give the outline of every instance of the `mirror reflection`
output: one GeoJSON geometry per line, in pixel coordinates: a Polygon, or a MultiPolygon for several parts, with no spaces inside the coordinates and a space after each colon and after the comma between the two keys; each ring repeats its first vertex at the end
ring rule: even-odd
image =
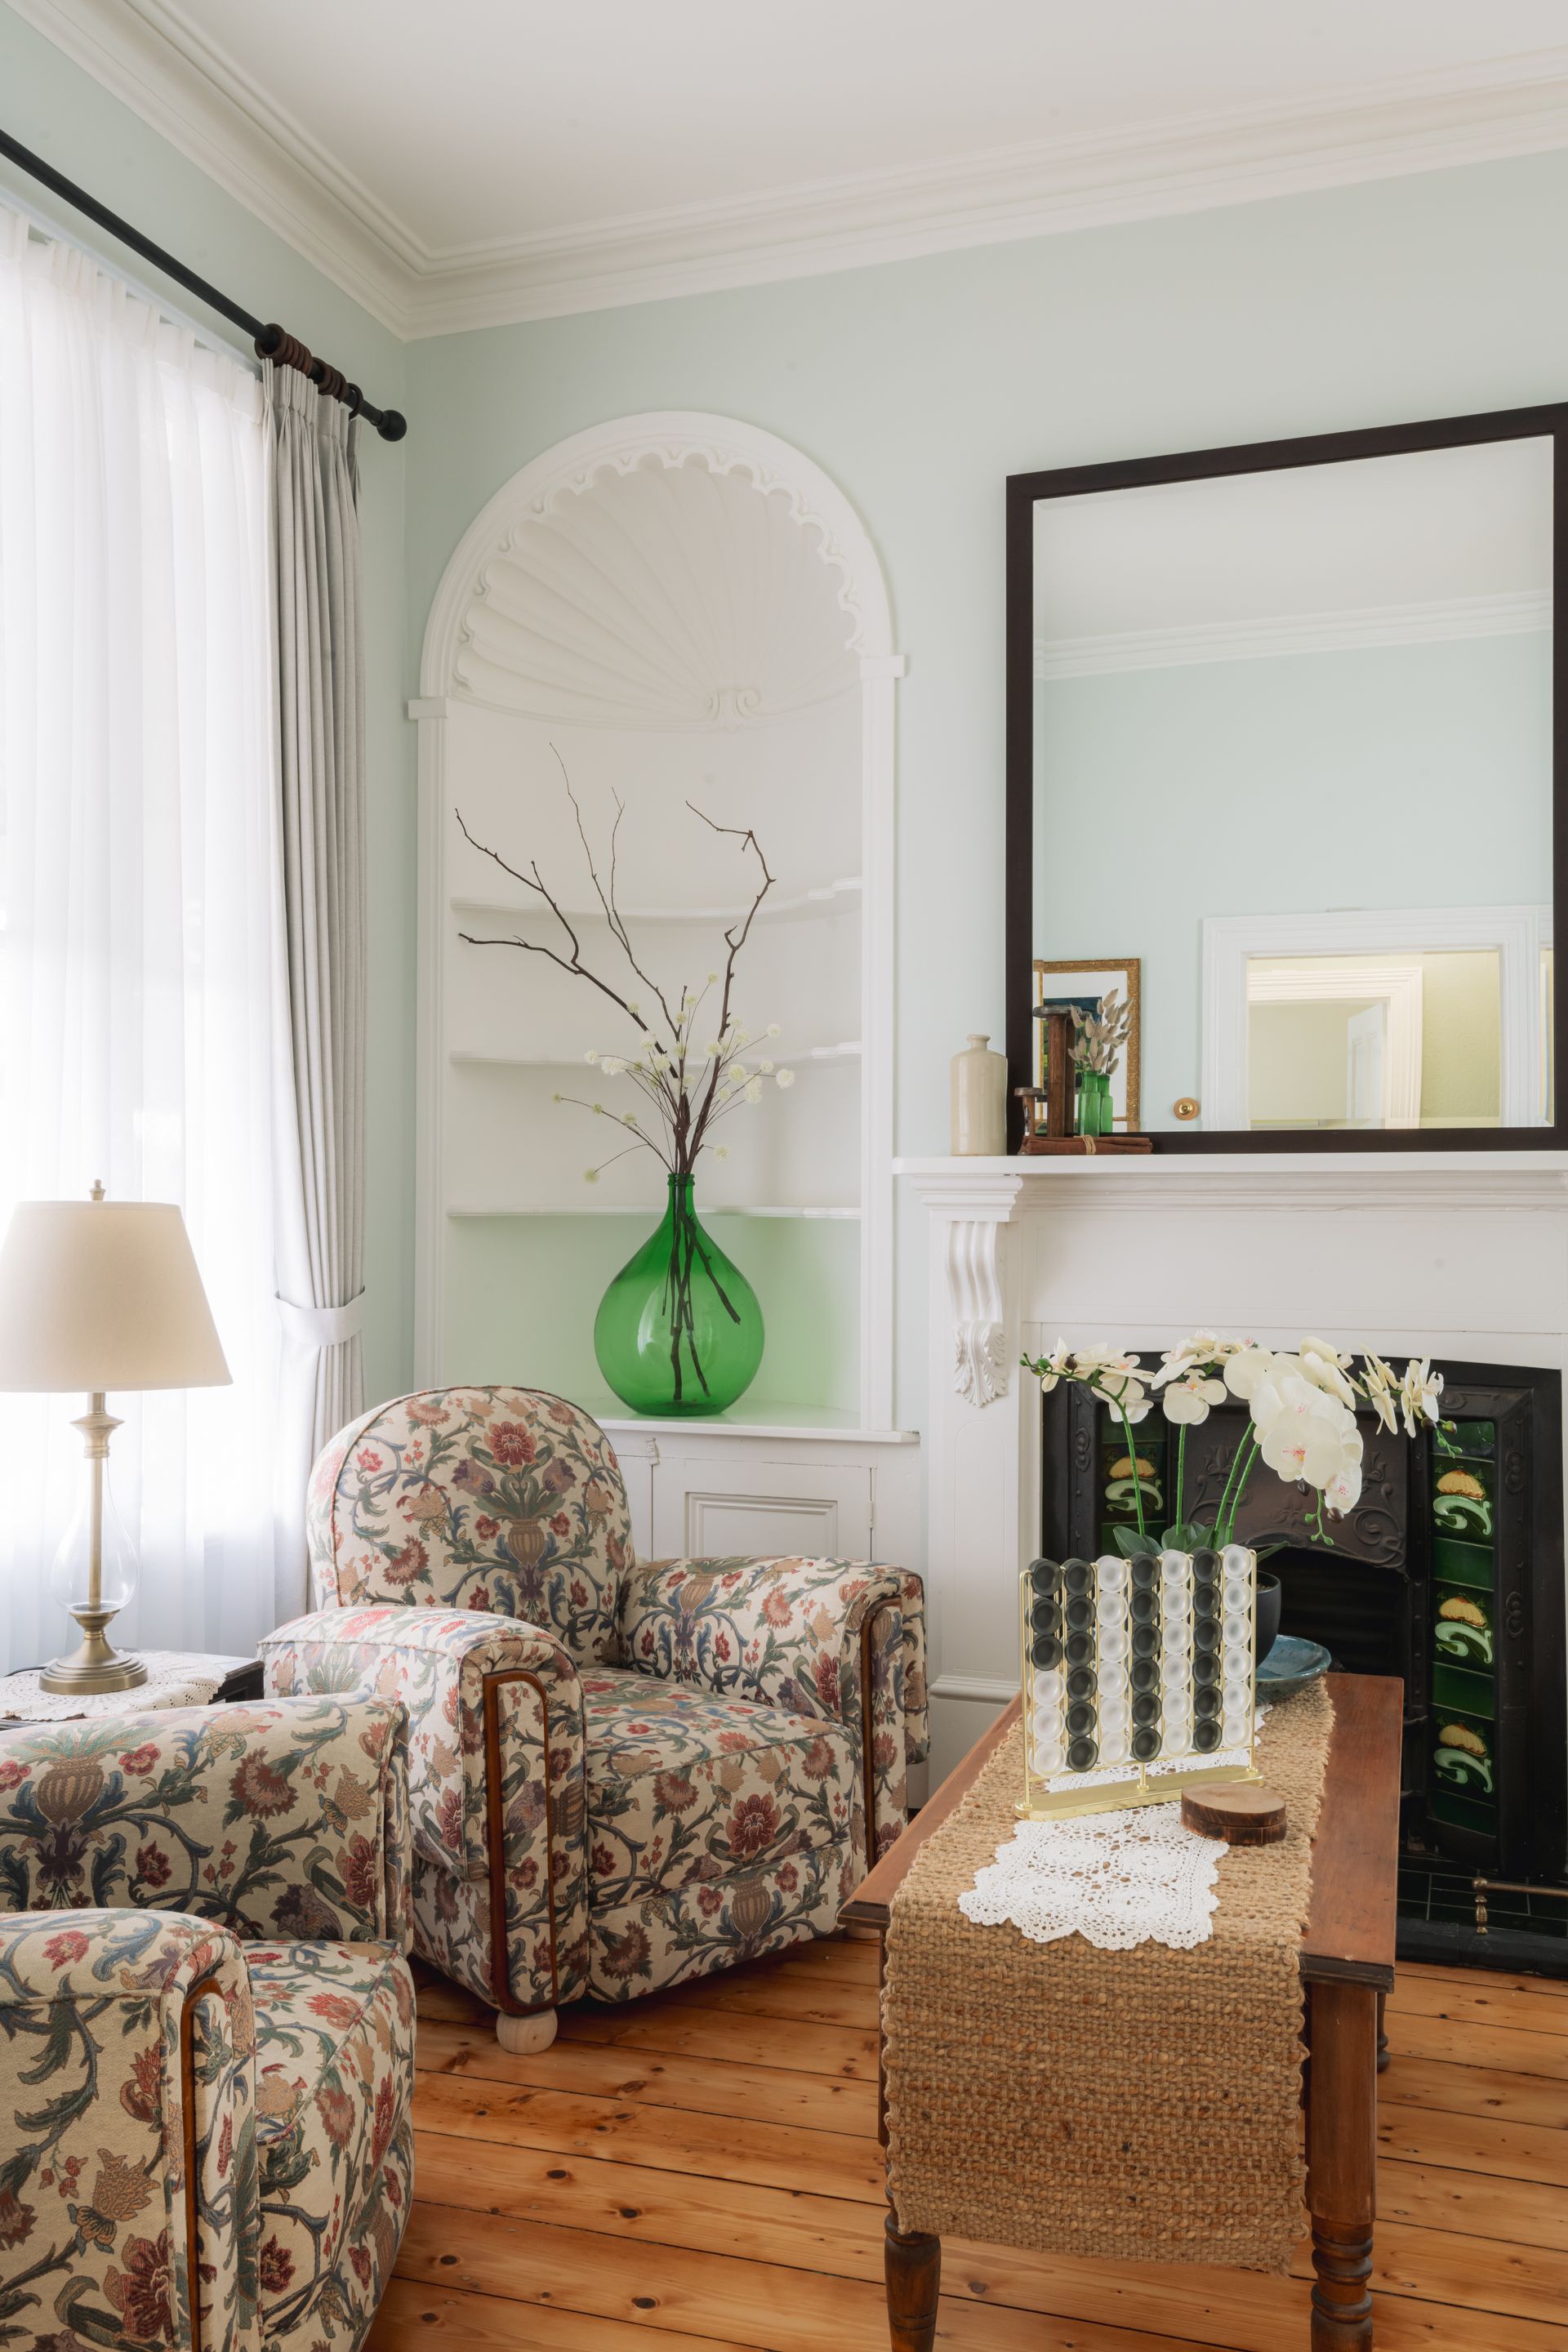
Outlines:
{"type": "MultiPolygon", "coordinates": [[[[1101,971],[1138,971],[1141,1006],[1133,1053],[1143,1130],[1174,1128],[1195,1102],[1204,1129],[1472,1129],[1541,1125],[1552,1119],[1552,443],[1531,438],[1039,499],[1034,505],[1034,946],[1037,1003],[1101,971]]],[[[1130,1126],[1124,1083],[1114,1115],[1130,1126]]]]}

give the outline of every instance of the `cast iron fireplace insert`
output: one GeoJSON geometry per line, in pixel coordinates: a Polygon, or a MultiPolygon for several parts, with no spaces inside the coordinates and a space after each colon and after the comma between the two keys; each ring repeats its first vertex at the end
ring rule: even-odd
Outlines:
{"type": "MultiPolygon", "coordinates": [[[[1330,1546],[1312,1540],[1312,1497],[1257,1469],[1243,1502],[1237,1534],[1248,1544],[1281,1547],[1264,1565],[1282,1578],[1282,1631],[1322,1643],[1342,1670],[1398,1675],[1405,1688],[1400,1885],[1400,1956],[1568,1973],[1568,1742],[1565,1676],[1561,1374],[1530,1367],[1444,1362],[1447,1451],[1433,1436],[1389,1437],[1365,1412],[1363,1494],[1354,1509],[1329,1525],[1330,1546]]],[[[1065,1383],[1043,1398],[1042,1551],[1057,1559],[1116,1549],[1116,1528],[1137,1523],[1136,1493],[1142,1492],[1146,1525],[1162,1529],[1172,1507],[1177,1433],[1157,1409],[1134,1428],[1131,1456],[1120,1422],[1078,1384],[1065,1383]]],[[[1187,1433],[1187,1517],[1212,1517],[1246,1411],[1227,1403],[1187,1433]]]]}

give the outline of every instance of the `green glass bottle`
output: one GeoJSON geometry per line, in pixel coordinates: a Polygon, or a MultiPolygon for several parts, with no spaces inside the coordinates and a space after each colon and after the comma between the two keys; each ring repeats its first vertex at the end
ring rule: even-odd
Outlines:
{"type": "Polygon", "coordinates": [[[610,1389],[637,1413],[662,1416],[700,1416],[716,1414],[739,1399],[757,1374],[764,1345],[763,1314],[750,1283],[711,1240],[695,1214],[692,1176],[670,1174],[664,1221],[611,1282],[599,1307],[593,1337],[598,1366],[610,1389]]]}

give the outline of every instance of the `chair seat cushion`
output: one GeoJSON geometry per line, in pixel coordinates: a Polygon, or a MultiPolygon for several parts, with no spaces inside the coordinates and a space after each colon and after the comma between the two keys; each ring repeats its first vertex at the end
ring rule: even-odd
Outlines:
{"type": "Polygon", "coordinates": [[[262,2210],[258,2282],[264,2334],[336,2348],[360,2342],[388,2280],[408,2213],[412,2170],[414,1992],[407,1964],[393,1946],[376,1943],[297,1943],[246,1947],[257,2022],[257,2134],[262,2210]]]}
{"type": "Polygon", "coordinates": [[[801,1717],[692,1685],[622,1670],[591,1669],[584,1673],[591,1905],[596,1910],[617,1907],[655,1887],[668,1892],[785,1864],[791,1856],[841,1844],[848,1835],[854,1796],[852,1751],[845,1729],[819,1718],[801,1717]]]}

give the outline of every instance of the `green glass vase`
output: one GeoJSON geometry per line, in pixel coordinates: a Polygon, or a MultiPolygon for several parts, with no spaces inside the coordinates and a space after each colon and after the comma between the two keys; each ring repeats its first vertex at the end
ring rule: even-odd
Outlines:
{"type": "Polygon", "coordinates": [[[1079,1135],[1096,1136],[1112,1133],[1114,1119],[1109,1075],[1083,1067],[1079,1073],[1077,1100],[1077,1130],[1079,1135]]]}
{"type": "Polygon", "coordinates": [[[599,1369],[612,1391],[638,1414],[699,1417],[717,1413],[737,1401],[756,1376],[765,1342],[763,1313],[752,1286],[707,1234],[694,1212],[692,1177],[671,1174],[664,1221],[611,1282],[597,1311],[593,1341],[599,1369]]]}

